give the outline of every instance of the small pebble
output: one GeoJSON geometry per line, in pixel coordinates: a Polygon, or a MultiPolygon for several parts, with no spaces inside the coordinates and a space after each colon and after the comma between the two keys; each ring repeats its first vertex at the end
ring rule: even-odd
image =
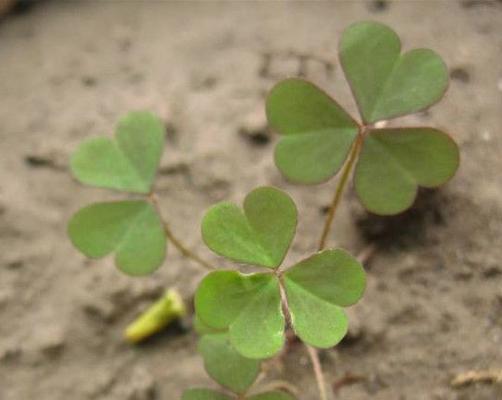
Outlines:
{"type": "Polygon", "coordinates": [[[265,114],[263,107],[257,107],[254,111],[250,113],[243,119],[243,123],[239,129],[239,134],[251,144],[258,146],[262,146],[267,144],[270,142],[271,138],[267,128],[267,124],[265,114]]]}

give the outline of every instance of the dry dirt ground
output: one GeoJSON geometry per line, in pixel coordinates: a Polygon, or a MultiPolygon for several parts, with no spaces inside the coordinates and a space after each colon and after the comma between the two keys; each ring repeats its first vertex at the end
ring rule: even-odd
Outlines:
{"type": "MultiPolygon", "coordinates": [[[[427,112],[397,122],[432,125],[450,131],[461,146],[462,164],[456,178],[438,192],[423,192],[416,207],[401,217],[382,219],[364,213],[350,190],[338,215],[331,241],[356,253],[372,242],[378,249],[368,265],[369,283],[364,300],[350,310],[352,325],[349,336],[339,347],[322,353],[327,378],[331,384],[349,373],[362,379],[338,389],[339,400],[493,400],[502,399],[502,384],[477,384],[454,390],[449,380],[459,372],[502,367],[502,4],[498,1],[449,1],[290,3],[242,3],[46,1],[0,20],[0,400],[128,400],[179,399],[184,387],[210,384],[196,351],[196,335],[189,329],[175,326],[142,346],[128,346],[122,339],[123,328],[167,286],[176,286],[188,301],[203,273],[171,248],[164,266],[149,278],[134,279],[121,275],[110,260],[88,261],[70,245],[64,229],[71,214],[88,203],[121,195],[77,185],[68,172],[68,157],[79,142],[92,135],[111,133],[116,119],[131,109],[151,109],[166,119],[168,139],[156,187],[173,229],[195,250],[216,263],[224,264],[202,246],[198,225],[205,208],[222,198],[239,202],[256,185],[273,184],[290,192],[300,207],[301,219],[289,262],[313,251],[336,181],[308,188],[286,184],[273,165],[272,152],[276,138],[267,133],[263,113],[263,94],[281,77],[303,75],[323,86],[354,113],[355,108],[335,56],[341,29],[357,20],[371,18],[388,23],[401,34],[405,47],[431,47],[442,55],[451,69],[451,85],[444,101],[427,112]]],[[[308,360],[302,347],[294,347],[279,361],[270,365],[265,381],[285,377],[301,389],[301,400],[318,399],[308,360]]]]}

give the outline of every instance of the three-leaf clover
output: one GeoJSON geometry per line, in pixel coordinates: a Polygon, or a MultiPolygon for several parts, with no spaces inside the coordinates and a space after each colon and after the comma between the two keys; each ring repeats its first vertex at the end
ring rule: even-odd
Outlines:
{"type": "Polygon", "coordinates": [[[230,259],[244,263],[268,268],[269,272],[246,274],[229,270],[222,270],[209,273],[200,283],[195,296],[195,305],[198,318],[206,325],[215,329],[227,330],[230,343],[244,357],[255,359],[268,358],[279,352],[284,343],[285,318],[282,310],[281,287],[285,293],[285,300],[293,329],[302,340],[311,345],[324,348],[334,346],[343,338],[347,330],[347,319],[342,308],[355,303],[362,296],[365,285],[365,273],[360,263],[342,249],[328,250],[317,253],[286,270],[278,270],[286,254],[295,232],[297,218],[296,205],[286,193],[271,187],[261,187],[246,195],[243,210],[231,203],[223,202],[212,207],[203,218],[202,227],[203,239],[211,250],[230,259]]]}
{"type": "MultiPolygon", "coordinates": [[[[93,204],[78,211],[71,219],[68,226],[68,233],[74,245],[87,256],[93,258],[100,258],[115,252],[115,261],[119,269],[130,275],[143,275],[151,273],[161,265],[165,257],[166,249],[166,237],[162,221],[152,204],[145,200],[127,200],[93,204]]],[[[149,112],[131,112],[119,121],[114,140],[104,137],[93,138],[83,142],[78,148],[71,158],[71,169],[73,174],[80,182],[93,186],[119,190],[132,193],[149,194],[164,146],[164,128],[161,120],[149,112]]]]}
{"type": "Polygon", "coordinates": [[[332,177],[338,172],[350,154],[360,155],[354,173],[355,190],[366,209],[378,214],[389,215],[403,211],[413,203],[418,187],[436,187],[448,181],[456,172],[459,162],[459,153],[457,145],[447,134],[436,129],[424,127],[388,129],[377,129],[373,123],[419,111],[438,101],[446,90],[448,79],[446,66],[437,54],[427,49],[416,49],[401,55],[401,45],[396,33],[384,25],[374,22],[360,22],[349,27],[343,34],[340,45],[340,60],[355,97],[362,120],[360,125],[333,99],[315,85],[300,79],[287,79],[277,84],[271,91],[267,99],[266,110],[269,123],[282,137],[275,149],[275,162],[285,177],[292,181],[307,184],[319,183],[332,177]]]}

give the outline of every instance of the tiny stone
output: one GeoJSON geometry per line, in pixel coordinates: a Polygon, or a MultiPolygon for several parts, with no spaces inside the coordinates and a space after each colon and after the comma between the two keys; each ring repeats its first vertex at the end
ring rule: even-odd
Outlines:
{"type": "Polygon", "coordinates": [[[488,142],[489,141],[490,141],[492,137],[490,131],[486,130],[484,130],[482,134],[482,138],[483,140],[488,142]]]}
{"type": "Polygon", "coordinates": [[[265,145],[269,143],[271,139],[269,133],[267,129],[267,124],[265,114],[263,108],[259,107],[245,117],[242,125],[239,129],[239,134],[244,138],[250,143],[259,146],[265,145]]]}

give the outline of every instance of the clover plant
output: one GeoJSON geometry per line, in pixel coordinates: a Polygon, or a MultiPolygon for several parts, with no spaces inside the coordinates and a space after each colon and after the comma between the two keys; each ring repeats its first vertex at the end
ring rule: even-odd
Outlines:
{"type": "Polygon", "coordinates": [[[382,24],[373,22],[360,22],[351,26],[343,33],[339,48],[340,61],[355,98],[362,121],[358,123],[333,99],[315,85],[300,79],[288,79],[278,83],[271,91],[267,99],[266,110],[270,126],[282,136],[275,150],[275,163],[285,177],[294,182],[308,184],[320,183],[334,176],[345,163],[350,167],[356,162],[354,177],[355,190],[361,201],[368,210],[378,214],[389,215],[401,212],[412,205],[419,187],[436,187],[446,182],[454,175],[459,163],[459,152],[456,144],[445,132],[429,127],[376,128],[375,123],[419,111],[437,102],[442,96],[448,86],[448,70],[441,58],[430,49],[417,49],[401,54],[401,46],[399,38],[394,31],[382,24]]]}
{"type": "MultiPolygon", "coordinates": [[[[73,216],[68,227],[68,233],[74,245],[88,257],[99,258],[114,252],[117,266],[124,272],[131,275],[143,275],[151,273],[161,265],[165,258],[166,246],[166,237],[162,222],[153,205],[145,200],[125,200],[120,201],[96,203],[82,209],[73,216]]],[[[88,185],[134,193],[149,194],[164,146],[164,128],[162,122],[152,114],[144,112],[134,112],[119,121],[114,140],[106,137],[96,137],[83,142],[71,158],[71,170],[76,179],[88,185]]]]}
{"type": "MultiPolygon", "coordinates": [[[[284,346],[286,329],[290,329],[306,344],[313,363],[322,400],[328,399],[318,356],[314,348],[331,348],[342,340],[349,328],[344,308],[356,303],[363,295],[366,279],[362,264],[345,250],[326,247],[335,213],[353,169],[355,190],[363,205],[376,214],[389,215],[402,212],[413,203],[418,187],[438,187],[453,176],[460,162],[457,144],[445,133],[432,127],[382,127],[381,122],[425,109],[439,100],[447,88],[448,71],[440,57],[430,49],[417,49],[401,54],[400,40],[394,31],[378,22],[359,22],[349,27],[342,35],[339,50],[340,61],[355,98],[360,116],[359,123],[324,91],[308,81],[293,78],[278,82],[266,99],[266,112],[270,126],[282,136],[275,149],[275,163],[289,181],[304,184],[317,184],[328,180],[343,168],[316,250],[309,256],[285,266],[283,262],[296,232],[297,208],[289,195],[275,187],[258,187],[245,196],[242,207],[230,202],[220,202],[207,211],[201,223],[202,240],[215,253],[237,263],[241,270],[218,270],[191,251],[174,235],[160,211],[152,185],[164,146],[164,130],[161,120],[147,112],[133,112],[120,120],[114,138],[100,137],[83,142],[71,158],[71,169],[76,179],[85,184],[135,194],[136,198],[92,204],[78,211],[69,222],[68,232],[73,244],[88,257],[99,258],[114,253],[117,267],[129,275],[150,274],[164,262],[167,240],[184,255],[211,271],[202,279],[195,293],[195,329],[201,336],[198,347],[209,375],[222,387],[221,391],[203,388],[185,390],[182,400],[293,400],[293,395],[277,388],[260,387],[258,380],[263,360],[278,354],[284,346]]],[[[176,292],[169,292],[127,329],[126,336],[132,343],[141,340],[187,311],[176,292]]]]}

